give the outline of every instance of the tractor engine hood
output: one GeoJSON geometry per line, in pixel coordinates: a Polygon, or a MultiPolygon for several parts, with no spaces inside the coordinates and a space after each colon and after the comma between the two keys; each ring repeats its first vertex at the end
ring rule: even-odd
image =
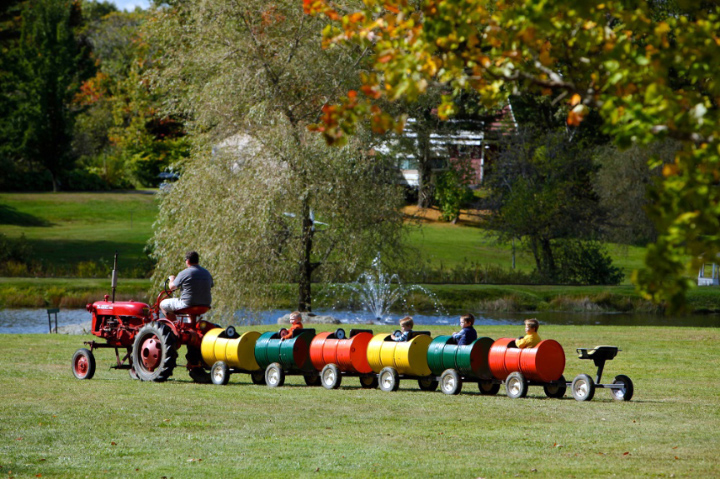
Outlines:
{"type": "Polygon", "coordinates": [[[139,317],[144,317],[148,315],[149,311],[149,305],[141,302],[127,301],[120,302],[120,301],[113,302],[105,301],[99,301],[87,306],[87,311],[101,315],[130,316],[139,317]]]}

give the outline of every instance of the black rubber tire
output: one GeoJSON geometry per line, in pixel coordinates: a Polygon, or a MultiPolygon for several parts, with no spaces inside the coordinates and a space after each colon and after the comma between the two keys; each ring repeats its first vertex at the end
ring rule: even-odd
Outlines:
{"type": "Polygon", "coordinates": [[[85,348],[80,348],[73,355],[71,366],[73,374],[77,379],[84,380],[92,379],[96,370],[96,362],[93,353],[89,350],[85,348]]]}
{"type": "Polygon", "coordinates": [[[321,379],[319,375],[314,373],[307,373],[302,376],[304,376],[304,380],[307,386],[313,386],[313,387],[322,385],[321,384],[321,379]]]}
{"type": "Polygon", "coordinates": [[[359,380],[362,388],[365,389],[377,389],[379,384],[377,375],[373,374],[373,375],[364,376],[360,376],[359,380]]]}
{"type": "Polygon", "coordinates": [[[478,384],[478,388],[481,395],[486,395],[493,396],[498,394],[501,384],[490,381],[479,381],[478,384]]]}
{"type": "Polygon", "coordinates": [[[258,385],[264,385],[266,384],[265,375],[263,371],[258,371],[250,374],[251,380],[253,384],[258,385]]]}
{"type": "Polygon", "coordinates": [[[165,381],[172,375],[176,365],[177,353],[175,346],[176,339],[170,328],[158,322],[152,322],[142,327],[137,333],[134,341],[132,357],[134,367],[140,380],[160,382],[165,381]],[[143,351],[144,342],[152,340],[153,336],[157,343],[160,353],[157,366],[152,369],[148,368],[143,361],[143,358],[149,356],[148,350],[143,351]]]}
{"type": "Polygon", "coordinates": [[[211,384],[212,382],[210,372],[205,369],[206,365],[202,358],[202,354],[200,349],[191,347],[188,346],[185,357],[187,361],[188,371],[190,377],[195,383],[202,384],[211,384]]]}
{"type": "Polygon", "coordinates": [[[507,377],[505,382],[506,392],[507,396],[514,399],[517,398],[523,398],[527,396],[528,388],[527,382],[522,374],[518,372],[513,372],[507,377]]]}
{"type": "Polygon", "coordinates": [[[440,388],[443,393],[447,395],[456,395],[460,393],[462,389],[463,384],[462,379],[455,369],[448,369],[442,372],[440,383],[440,388]]]}
{"type": "Polygon", "coordinates": [[[378,377],[379,384],[379,388],[383,391],[388,392],[393,392],[399,390],[399,375],[396,369],[389,367],[385,367],[387,368],[382,369],[378,377]]]}
{"type": "Polygon", "coordinates": [[[132,365],[128,371],[129,375],[129,377],[133,380],[139,380],[139,378],[133,366],[132,365]]]}
{"type": "Polygon", "coordinates": [[[433,391],[437,390],[439,382],[433,378],[435,377],[431,377],[418,380],[418,384],[419,388],[423,391],[433,391]]]}
{"type": "Polygon", "coordinates": [[[210,377],[213,384],[218,385],[227,385],[229,381],[230,375],[229,369],[226,363],[222,361],[217,361],[212,367],[210,373],[210,377]]]}
{"type": "Polygon", "coordinates": [[[571,389],[573,397],[578,401],[590,401],[594,397],[595,391],[595,384],[592,378],[586,374],[579,374],[572,382],[571,389]]]}
{"type": "Polygon", "coordinates": [[[610,389],[611,394],[614,400],[630,401],[633,396],[634,392],[634,387],[633,383],[629,377],[624,375],[619,375],[614,378],[613,384],[623,384],[625,388],[621,389],[610,389]]]}
{"type": "Polygon", "coordinates": [[[323,368],[320,374],[321,382],[323,386],[327,389],[337,389],[340,385],[342,381],[342,376],[338,367],[334,364],[326,364],[323,368]]]}
{"type": "Polygon", "coordinates": [[[236,330],[234,326],[228,326],[225,331],[227,338],[232,339],[239,337],[236,330]]]}
{"type": "Polygon", "coordinates": [[[561,377],[557,380],[557,384],[545,384],[543,387],[545,393],[547,397],[557,399],[562,398],[565,394],[567,389],[567,385],[565,377],[561,375],[561,377]]]}
{"type": "Polygon", "coordinates": [[[335,332],[336,339],[337,339],[341,340],[346,338],[346,334],[344,329],[340,328],[338,328],[335,332]]]}
{"type": "Polygon", "coordinates": [[[285,374],[282,367],[279,363],[275,362],[267,366],[265,373],[265,382],[268,387],[280,387],[284,385],[285,378],[285,374]]]}

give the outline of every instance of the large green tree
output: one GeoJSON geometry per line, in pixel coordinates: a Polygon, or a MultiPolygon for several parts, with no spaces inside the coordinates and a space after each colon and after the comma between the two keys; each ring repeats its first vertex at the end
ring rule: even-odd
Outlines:
{"type": "Polygon", "coordinates": [[[681,307],[692,280],[687,276],[703,261],[720,253],[720,108],[720,65],[716,60],[720,54],[720,9],[713,2],[624,0],[578,2],[574,0],[426,0],[422,14],[406,0],[364,0],[363,8],[349,13],[323,0],[303,0],[306,11],[338,20],[334,27],[324,29],[326,45],[351,41],[372,49],[375,74],[365,76],[364,98],[346,99],[327,109],[322,130],[332,142],[345,137],[358,115],[383,116],[370,107],[375,98],[416,98],[435,82],[446,86],[448,94],[439,107],[441,117],[454,113],[453,96],[469,89],[479,92],[483,104],[494,105],[516,91],[535,91],[569,105],[568,124],[580,125],[593,107],[603,117],[603,132],[611,136],[620,147],[648,144],[663,138],[674,138],[683,144],[673,163],[663,166],[663,181],[651,197],[650,212],[660,234],[656,242],[648,248],[644,269],[635,274],[635,280],[647,298],[669,301],[671,307],[681,307]]]}
{"type": "Polygon", "coordinates": [[[577,143],[571,142],[562,132],[548,133],[536,130],[522,129],[514,135],[507,137],[485,183],[489,191],[486,207],[493,213],[487,217],[487,226],[505,240],[516,238],[525,240],[535,259],[537,271],[548,281],[557,281],[560,275],[555,257],[555,241],[562,239],[590,239],[597,236],[606,220],[606,215],[592,186],[596,169],[590,151],[582,149],[577,143]]]}
{"type": "Polygon", "coordinates": [[[196,149],[181,178],[163,201],[153,245],[158,264],[155,279],[160,280],[180,266],[183,251],[194,247],[217,277],[216,306],[231,311],[242,307],[267,306],[277,283],[298,283],[298,310],[307,311],[312,307],[312,283],[357,270],[381,250],[391,252],[400,237],[401,219],[397,209],[399,197],[388,167],[365,154],[370,149],[362,134],[343,150],[329,149],[320,138],[306,131],[323,113],[323,106],[354,85],[364,53],[355,47],[319,48],[319,32],[326,21],[304,15],[300,3],[289,0],[275,2],[218,0],[214,2],[190,1],[179,3],[173,8],[156,10],[152,25],[152,39],[162,52],[152,84],[165,93],[165,112],[185,117],[196,149]]]}
{"type": "Polygon", "coordinates": [[[71,168],[74,161],[70,146],[72,137],[73,113],[70,107],[71,101],[83,78],[90,73],[91,66],[87,61],[87,51],[75,33],[81,24],[81,11],[79,2],[64,0],[37,0],[23,5],[21,30],[16,58],[18,62],[14,95],[17,102],[13,114],[19,136],[7,139],[18,143],[18,156],[24,160],[44,167],[52,176],[53,191],[57,191],[61,174],[71,168]]]}

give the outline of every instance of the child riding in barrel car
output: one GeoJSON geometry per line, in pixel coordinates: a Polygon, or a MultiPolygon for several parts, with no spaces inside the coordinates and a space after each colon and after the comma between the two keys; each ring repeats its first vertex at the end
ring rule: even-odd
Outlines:
{"type": "Polygon", "coordinates": [[[523,337],[519,337],[515,342],[516,347],[521,349],[526,348],[534,348],[541,342],[541,338],[539,336],[537,332],[539,328],[539,323],[536,318],[533,318],[525,320],[525,327],[526,335],[523,337]]]}

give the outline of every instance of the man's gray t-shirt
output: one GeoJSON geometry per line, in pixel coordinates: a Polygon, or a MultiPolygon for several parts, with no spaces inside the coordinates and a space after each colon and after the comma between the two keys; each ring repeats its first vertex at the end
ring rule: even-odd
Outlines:
{"type": "Polygon", "coordinates": [[[180,299],[189,306],[211,306],[211,289],[214,284],[211,274],[205,269],[197,265],[193,265],[178,273],[174,281],[174,285],[182,289],[182,291],[180,299]]]}

